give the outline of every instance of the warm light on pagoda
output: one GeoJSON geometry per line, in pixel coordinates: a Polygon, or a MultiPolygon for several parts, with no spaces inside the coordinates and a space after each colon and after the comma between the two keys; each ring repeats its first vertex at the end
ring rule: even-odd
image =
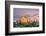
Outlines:
{"type": "Polygon", "coordinates": [[[18,22],[22,24],[23,23],[27,23],[25,24],[31,23],[31,20],[26,16],[21,16],[18,21],[18,22]]]}

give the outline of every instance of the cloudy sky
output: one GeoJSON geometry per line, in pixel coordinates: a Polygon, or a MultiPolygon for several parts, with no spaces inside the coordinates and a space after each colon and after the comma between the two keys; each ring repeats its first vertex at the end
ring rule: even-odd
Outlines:
{"type": "Polygon", "coordinates": [[[25,15],[29,15],[31,19],[31,16],[38,15],[39,15],[39,9],[35,9],[29,8],[14,8],[13,11],[13,20],[15,20],[19,18],[21,16],[25,15]]]}

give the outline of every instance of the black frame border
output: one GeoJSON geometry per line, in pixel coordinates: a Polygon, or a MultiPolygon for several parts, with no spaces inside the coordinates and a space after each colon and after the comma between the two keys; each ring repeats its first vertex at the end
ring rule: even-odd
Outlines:
{"type": "Polygon", "coordinates": [[[37,2],[28,2],[16,1],[5,1],[5,35],[17,35],[28,34],[36,34],[41,33],[45,33],[45,3],[37,2]],[[42,13],[43,15],[42,19],[43,17],[43,30],[41,31],[36,31],[34,32],[35,31],[31,32],[30,31],[28,32],[23,32],[13,33],[9,33],[9,20],[8,20],[10,16],[9,15],[10,11],[9,13],[10,8],[9,10],[9,5],[13,3],[14,5],[15,2],[20,3],[32,4],[41,5],[43,5],[42,11],[44,12],[42,13]]]}

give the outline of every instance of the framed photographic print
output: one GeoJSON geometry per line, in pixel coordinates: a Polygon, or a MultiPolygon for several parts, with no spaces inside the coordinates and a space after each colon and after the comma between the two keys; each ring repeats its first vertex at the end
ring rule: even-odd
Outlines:
{"type": "Polygon", "coordinates": [[[44,33],[45,31],[45,4],[40,2],[26,2],[14,1],[5,1],[5,31],[6,35],[10,35],[23,34],[31,34],[44,33]]]}

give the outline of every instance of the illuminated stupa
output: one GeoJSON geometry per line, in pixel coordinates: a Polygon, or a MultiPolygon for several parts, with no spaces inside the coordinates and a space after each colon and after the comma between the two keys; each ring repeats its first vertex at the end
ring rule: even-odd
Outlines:
{"type": "Polygon", "coordinates": [[[32,22],[31,21],[27,16],[21,16],[17,21],[17,22],[22,24],[23,23],[27,24],[32,22]]]}

